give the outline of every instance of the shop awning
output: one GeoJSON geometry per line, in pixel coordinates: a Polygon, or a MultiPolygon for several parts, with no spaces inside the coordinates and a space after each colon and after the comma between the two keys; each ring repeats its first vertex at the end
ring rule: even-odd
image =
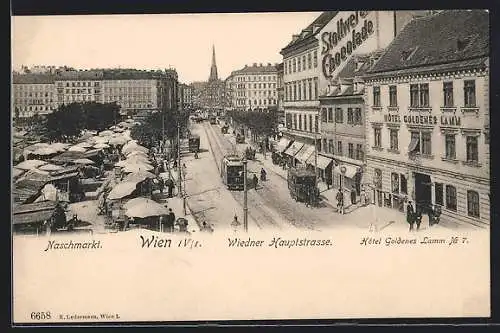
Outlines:
{"type": "Polygon", "coordinates": [[[334,171],[339,174],[342,174],[342,168],[345,168],[345,171],[344,176],[348,178],[352,178],[361,170],[360,167],[352,165],[346,164],[340,164],[334,168],[334,171]]]}
{"type": "Polygon", "coordinates": [[[419,143],[419,138],[415,137],[412,137],[411,141],[408,148],[408,152],[410,152],[410,153],[414,151],[419,143]]]}
{"type": "MultiPolygon", "coordinates": [[[[317,157],[317,167],[320,169],[325,170],[333,161],[332,159],[318,154],[317,157]]],[[[313,154],[308,158],[307,163],[307,164],[314,165],[315,161],[314,160],[314,154],[313,154]]]]}
{"type": "Polygon", "coordinates": [[[292,144],[284,153],[288,155],[293,157],[294,156],[301,150],[304,145],[304,143],[296,142],[296,141],[292,143],[292,144]]]}
{"type": "Polygon", "coordinates": [[[295,158],[297,158],[300,162],[305,163],[311,155],[314,155],[315,151],[315,149],[313,145],[305,144],[301,150],[296,154],[295,158]]]}
{"type": "Polygon", "coordinates": [[[285,138],[281,138],[278,142],[276,148],[277,151],[280,152],[284,152],[288,147],[291,141],[290,140],[285,138]]]}

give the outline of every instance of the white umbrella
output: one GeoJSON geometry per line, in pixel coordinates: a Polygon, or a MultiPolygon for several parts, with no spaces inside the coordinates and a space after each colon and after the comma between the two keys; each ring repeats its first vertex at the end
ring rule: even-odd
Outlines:
{"type": "Polygon", "coordinates": [[[93,147],[97,149],[102,149],[111,147],[108,144],[104,143],[98,143],[93,146],[93,147]]]}
{"type": "Polygon", "coordinates": [[[105,130],[101,132],[100,131],[99,136],[109,136],[113,135],[113,131],[107,130],[105,130]]]}
{"type": "Polygon", "coordinates": [[[107,143],[109,141],[110,137],[104,137],[96,136],[98,137],[93,137],[93,141],[96,143],[107,143]]]}
{"type": "Polygon", "coordinates": [[[125,121],[129,123],[133,123],[136,121],[134,119],[130,118],[129,118],[125,120],[125,121]]]}
{"type": "Polygon", "coordinates": [[[124,180],[125,182],[129,181],[132,182],[137,181],[135,182],[140,182],[146,179],[153,179],[157,177],[153,174],[153,173],[145,171],[141,171],[137,172],[131,173],[126,176],[124,180]]]}
{"type": "Polygon", "coordinates": [[[118,137],[114,137],[110,138],[109,143],[109,145],[123,145],[128,142],[128,139],[122,136],[116,136],[118,137]]]}
{"type": "Polygon", "coordinates": [[[75,145],[77,147],[89,148],[93,146],[93,144],[88,142],[82,142],[75,145]]]}
{"type": "Polygon", "coordinates": [[[137,140],[131,140],[125,144],[122,149],[122,150],[126,149],[131,146],[137,146],[138,144],[137,140]]]}
{"type": "Polygon", "coordinates": [[[88,150],[80,146],[73,146],[69,148],[68,151],[81,152],[85,152],[88,150]]]}
{"type": "Polygon", "coordinates": [[[81,159],[77,159],[72,162],[76,164],[88,165],[95,164],[95,162],[89,159],[85,158],[79,158],[81,159]]]}
{"type": "Polygon", "coordinates": [[[12,170],[12,174],[14,178],[18,177],[25,173],[25,170],[24,170],[14,167],[12,170]]]}
{"type": "Polygon", "coordinates": [[[144,147],[139,145],[134,145],[136,146],[130,146],[125,149],[122,149],[122,153],[126,155],[134,151],[142,151],[143,153],[147,153],[149,151],[148,149],[144,147]]]}
{"type": "Polygon", "coordinates": [[[131,173],[145,171],[150,171],[154,169],[151,165],[143,163],[136,163],[134,164],[129,164],[124,167],[122,171],[125,173],[131,173]]]}
{"type": "Polygon", "coordinates": [[[108,128],[111,130],[113,130],[117,128],[118,127],[114,125],[108,128]]]}
{"type": "Polygon", "coordinates": [[[48,164],[49,163],[44,161],[33,159],[31,160],[26,160],[15,166],[17,168],[24,170],[32,170],[37,168],[42,165],[48,164]]]}
{"type": "Polygon", "coordinates": [[[58,152],[58,150],[51,147],[39,147],[41,148],[37,148],[34,152],[33,150],[32,154],[37,155],[43,156],[47,155],[51,155],[54,154],[58,152]]]}
{"type": "Polygon", "coordinates": [[[146,217],[166,215],[169,213],[168,209],[156,202],[150,199],[140,197],[136,198],[130,200],[124,204],[125,214],[130,217],[144,218],[146,217]]]}
{"type": "Polygon", "coordinates": [[[58,165],[50,164],[46,164],[39,167],[38,168],[39,170],[46,171],[58,171],[64,169],[64,167],[58,165]]]}
{"type": "Polygon", "coordinates": [[[58,151],[64,151],[68,148],[69,144],[65,143],[56,142],[56,143],[51,144],[50,147],[56,149],[58,151]]]}
{"type": "Polygon", "coordinates": [[[126,160],[129,161],[138,161],[144,163],[150,163],[150,161],[147,155],[137,154],[133,154],[135,155],[127,155],[126,160]]]}
{"type": "Polygon", "coordinates": [[[116,199],[120,199],[127,196],[131,194],[135,191],[137,187],[137,183],[135,182],[122,182],[120,183],[119,183],[109,192],[108,199],[114,200],[116,199]]]}
{"type": "Polygon", "coordinates": [[[150,163],[148,159],[139,155],[135,155],[130,158],[125,159],[127,160],[122,160],[116,163],[115,162],[115,166],[124,167],[128,165],[137,164],[145,164],[150,165],[150,163]]]}
{"type": "Polygon", "coordinates": [[[114,132],[122,132],[125,130],[123,129],[124,128],[118,127],[114,129],[114,132]]]}
{"type": "Polygon", "coordinates": [[[148,156],[147,152],[141,151],[133,151],[131,152],[130,152],[126,154],[124,154],[128,157],[126,158],[130,158],[134,156],[139,156],[143,157],[148,158],[148,156]]]}
{"type": "Polygon", "coordinates": [[[34,144],[31,146],[39,148],[42,147],[47,147],[51,145],[47,143],[45,143],[39,142],[34,144]]]}

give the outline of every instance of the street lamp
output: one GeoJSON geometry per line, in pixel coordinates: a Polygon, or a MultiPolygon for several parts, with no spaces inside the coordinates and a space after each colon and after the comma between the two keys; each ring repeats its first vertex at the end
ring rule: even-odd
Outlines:
{"type": "Polygon", "coordinates": [[[342,199],[341,203],[343,205],[339,208],[341,208],[342,215],[344,212],[344,197],[343,186],[345,174],[347,170],[345,166],[343,164],[340,168],[341,173],[340,186],[340,191],[342,195],[342,199]]]}
{"type": "Polygon", "coordinates": [[[247,162],[246,156],[243,160],[243,164],[244,170],[243,174],[244,180],[244,201],[243,210],[244,222],[243,220],[244,228],[245,232],[248,232],[248,215],[247,196],[248,189],[247,178],[247,162]]]}

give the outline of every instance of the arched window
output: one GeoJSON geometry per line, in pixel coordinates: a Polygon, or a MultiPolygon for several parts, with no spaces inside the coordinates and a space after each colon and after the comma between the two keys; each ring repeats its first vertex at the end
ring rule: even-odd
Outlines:
{"type": "Polygon", "coordinates": [[[479,218],[480,214],[479,203],[479,195],[476,191],[468,190],[467,193],[467,204],[468,216],[472,217],[479,218]]]}

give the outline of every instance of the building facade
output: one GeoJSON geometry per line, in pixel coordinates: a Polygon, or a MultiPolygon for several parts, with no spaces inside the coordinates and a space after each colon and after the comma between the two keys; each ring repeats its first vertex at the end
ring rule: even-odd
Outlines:
{"type": "Polygon", "coordinates": [[[246,65],[242,69],[231,72],[232,90],[232,104],[235,109],[247,111],[248,110],[258,110],[262,111],[277,107],[278,103],[277,82],[277,64],[266,63],[268,65],[254,63],[252,66],[246,65]]]}
{"type": "Polygon", "coordinates": [[[36,114],[42,115],[50,113],[57,108],[57,96],[54,83],[54,75],[48,74],[14,74],[12,80],[11,101],[12,105],[11,107],[13,118],[27,118],[32,117],[36,114]]]}
{"type": "Polygon", "coordinates": [[[426,211],[429,207],[442,210],[441,220],[452,223],[486,226],[490,221],[489,144],[489,19],[487,11],[475,10],[440,11],[434,15],[417,19],[409,23],[365,77],[366,93],[367,174],[376,204],[404,211],[406,202],[411,199],[419,209],[426,211]]]}
{"type": "Polygon", "coordinates": [[[121,108],[121,112],[127,114],[145,110],[158,111],[163,108],[172,109],[177,108],[177,73],[173,69],[151,71],[128,69],[104,69],[102,70],[85,70],[61,71],[54,74],[17,74],[13,76],[13,111],[21,117],[31,117],[35,114],[46,114],[52,112],[60,106],[64,104],[88,102],[109,103],[116,102],[121,108]]]}
{"type": "Polygon", "coordinates": [[[283,82],[284,76],[284,65],[285,64],[281,63],[277,65],[277,108],[278,120],[278,124],[282,126],[281,128],[284,128],[285,122],[284,99],[284,86],[283,82]]]}
{"type": "MultiPolygon", "coordinates": [[[[332,85],[337,85],[338,75],[355,55],[365,54],[384,49],[394,38],[398,31],[415,16],[417,11],[404,12],[392,11],[333,11],[323,13],[299,34],[293,36],[292,40],[282,51],[284,67],[284,103],[286,127],[284,133],[286,139],[294,142],[284,153],[288,156],[290,165],[295,166],[300,165],[317,167],[322,180],[332,183],[333,176],[328,169],[335,152],[335,145],[349,156],[350,143],[355,146],[352,155],[355,156],[357,147],[359,156],[359,142],[350,142],[336,139],[336,127],[329,124],[329,117],[326,122],[320,122],[320,97],[328,94],[332,85]],[[317,151],[318,159],[304,157],[317,151]],[[326,130],[322,130],[322,125],[326,125],[326,130]]],[[[357,109],[360,102],[359,96],[353,101],[343,101],[347,112],[349,102],[353,102],[350,108],[357,109]]],[[[359,163],[354,157],[351,162],[359,163]]],[[[347,130],[340,126],[338,130],[347,130]]],[[[351,134],[341,133],[346,137],[351,134]]],[[[363,141],[359,136],[357,141],[363,141]]]]}

